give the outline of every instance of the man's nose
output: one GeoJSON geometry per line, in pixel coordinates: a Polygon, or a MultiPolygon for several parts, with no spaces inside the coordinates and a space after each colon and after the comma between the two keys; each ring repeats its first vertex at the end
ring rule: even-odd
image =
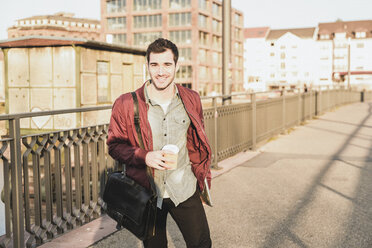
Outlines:
{"type": "Polygon", "coordinates": [[[159,75],[163,75],[165,71],[165,68],[161,66],[160,65],[158,73],[159,75]]]}

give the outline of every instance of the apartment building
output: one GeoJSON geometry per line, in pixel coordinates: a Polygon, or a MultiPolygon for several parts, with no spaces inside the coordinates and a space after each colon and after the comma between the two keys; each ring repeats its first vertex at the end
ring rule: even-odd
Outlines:
{"type": "Polygon", "coordinates": [[[363,20],[361,21],[351,21],[345,22],[341,21],[329,23],[319,23],[319,31],[317,37],[320,53],[319,81],[323,84],[329,84],[333,82],[344,84],[346,86],[350,81],[350,86],[364,88],[372,88],[372,62],[371,58],[372,54],[372,20],[363,20]],[[350,80],[349,82],[348,75],[350,71],[350,80]]]}
{"type": "Polygon", "coordinates": [[[73,13],[60,12],[53,15],[49,15],[35,16],[16,20],[15,25],[8,28],[8,38],[14,38],[26,36],[53,36],[57,37],[78,38],[84,38],[89,40],[102,41],[103,36],[101,34],[101,24],[99,20],[94,20],[82,18],[75,18],[73,13]]]}
{"type": "Polygon", "coordinates": [[[316,70],[314,70],[314,65],[317,61],[317,56],[313,54],[317,53],[315,40],[316,28],[300,28],[298,29],[284,29],[270,30],[266,38],[266,45],[269,56],[267,67],[267,83],[271,88],[275,88],[284,86],[293,88],[302,86],[305,84],[313,84],[315,78],[316,70]]]}
{"type": "Polygon", "coordinates": [[[255,28],[244,28],[244,36],[245,40],[244,45],[244,89],[253,88],[259,88],[264,91],[266,87],[266,66],[268,62],[268,55],[266,47],[266,37],[270,29],[269,27],[259,27],[255,28]]]}
{"type": "MultiPolygon", "coordinates": [[[[215,0],[154,0],[150,1],[142,0],[101,0],[101,26],[108,42],[144,47],[157,38],[162,37],[169,39],[176,43],[179,48],[180,56],[179,55],[180,68],[176,76],[176,82],[198,91],[203,95],[213,92],[221,93],[222,89],[222,2],[215,0]]],[[[243,87],[243,13],[233,8],[231,14],[231,62],[229,75],[231,79],[232,91],[241,91],[243,87]]]]}

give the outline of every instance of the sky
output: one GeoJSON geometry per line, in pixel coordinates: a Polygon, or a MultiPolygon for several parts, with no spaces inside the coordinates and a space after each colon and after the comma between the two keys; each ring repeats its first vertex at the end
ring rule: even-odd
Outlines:
{"type": "MultiPolygon", "coordinates": [[[[257,27],[268,26],[273,29],[315,27],[320,22],[333,22],[339,19],[346,21],[355,20],[372,20],[372,0],[231,0],[233,7],[240,10],[244,13],[244,21],[245,27],[257,27]]],[[[52,14],[62,11],[66,12],[75,13],[75,17],[95,19],[100,19],[100,0],[20,0],[10,1],[2,0],[0,11],[0,40],[7,39],[7,28],[13,25],[15,20],[32,16],[52,14]]]]}

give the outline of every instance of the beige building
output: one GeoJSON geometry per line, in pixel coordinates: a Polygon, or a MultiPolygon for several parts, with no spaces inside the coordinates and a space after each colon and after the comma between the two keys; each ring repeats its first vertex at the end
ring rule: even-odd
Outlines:
{"type": "MultiPolygon", "coordinates": [[[[66,39],[50,37],[27,37],[2,41],[0,47],[4,53],[5,69],[5,101],[6,113],[34,112],[35,111],[64,109],[111,104],[121,94],[132,90],[142,85],[144,78],[145,51],[140,49],[81,39],[66,39]]],[[[31,118],[21,120],[21,129],[46,129],[50,130],[63,129],[100,123],[108,123],[110,111],[91,112],[31,118]]]]}
{"type": "MultiPolygon", "coordinates": [[[[5,100],[4,78],[4,60],[3,53],[0,52],[0,104],[3,104],[5,100]]],[[[2,113],[0,110],[0,114],[2,113]]]]}
{"type": "MultiPolygon", "coordinates": [[[[127,0],[101,0],[101,16],[102,28],[108,42],[138,46],[144,48],[152,41],[157,38],[162,37],[169,39],[176,43],[179,48],[180,54],[179,58],[180,68],[176,77],[177,82],[198,91],[203,95],[214,91],[220,93],[222,89],[222,2],[217,0],[171,0],[167,1],[157,0],[149,1],[127,0]]],[[[233,8],[231,14],[231,58],[230,75],[232,86],[232,91],[241,91],[243,87],[243,13],[233,8]]]]}
{"type": "Polygon", "coordinates": [[[101,29],[101,25],[99,20],[94,20],[82,18],[75,18],[73,13],[69,13],[61,12],[53,15],[34,16],[17,20],[16,21],[14,26],[8,28],[8,38],[14,38],[26,36],[49,36],[62,37],[79,38],[83,38],[91,40],[102,41],[101,29]]]}

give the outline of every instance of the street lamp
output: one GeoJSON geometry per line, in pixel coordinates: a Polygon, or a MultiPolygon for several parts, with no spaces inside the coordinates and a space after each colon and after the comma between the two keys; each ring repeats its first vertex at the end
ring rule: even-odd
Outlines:
{"type": "MultiPolygon", "coordinates": [[[[229,80],[230,79],[229,70],[231,51],[231,43],[230,45],[231,39],[231,33],[230,35],[231,29],[231,0],[223,0],[223,47],[222,51],[223,55],[223,70],[222,75],[223,73],[222,84],[222,94],[225,96],[230,94],[230,88],[231,86],[229,80]]],[[[223,99],[223,103],[225,103],[225,99],[223,99]]]]}
{"type": "Polygon", "coordinates": [[[351,37],[348,37],[348,79],[347,84],[348,84],[347,86],[349,90],[350,88],[350,78],[351,74],[350,67],[350,60],[351,62],[350,55],[350,49],[351,37]]]}

